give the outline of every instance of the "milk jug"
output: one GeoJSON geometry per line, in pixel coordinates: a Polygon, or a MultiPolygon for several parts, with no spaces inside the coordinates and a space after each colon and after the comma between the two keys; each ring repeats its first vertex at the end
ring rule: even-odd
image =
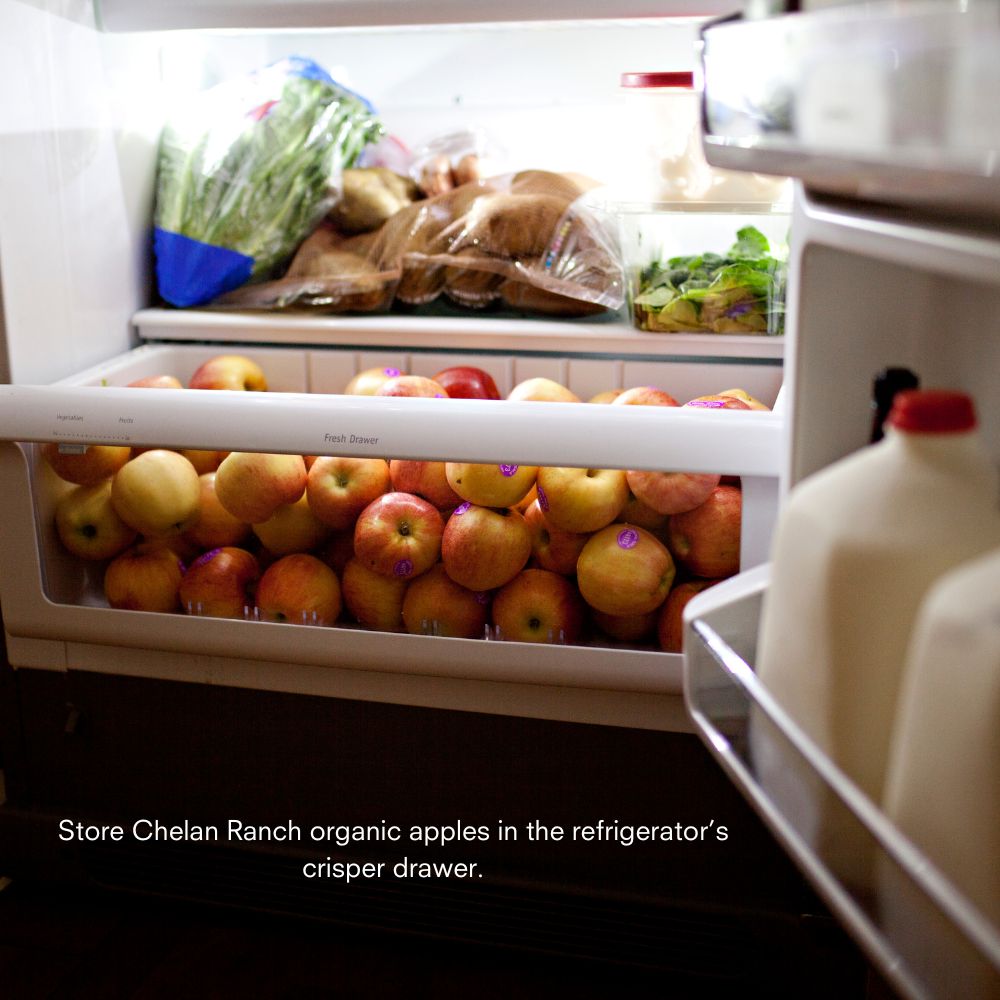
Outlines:
{"type": "Polygon", "coordinates": [[[1000,549],[951,571],[931,589],[918,616],[903,677],[886,778],[884,810],[899,828],[981,913],[1000,929],[1000,713],[1000,549]]]}
{"type": "MultiPolygon", "coordinates": [[[[910,632],[920,604],[930,585],[952,567],[1000,544],[996,472],[978,437],[973,403],[966,394],[941,390],[907,390],[897,395],[886,423],[885,438],[802,481],[791,493],[778,523],[772,553],[772,580],[764,606],[757,657],[758,676],[795,723],[875,803],[881,802],[891,729],[910,632]]],[[[760,779],[781,806],[794,812],[793,823],[842,880],[870,887],[872,876],[864,831],[842,810],[836,809],[809,771],[790,772],[773,759],[771,748],[751,734],[751,746],[760,779]]]]}

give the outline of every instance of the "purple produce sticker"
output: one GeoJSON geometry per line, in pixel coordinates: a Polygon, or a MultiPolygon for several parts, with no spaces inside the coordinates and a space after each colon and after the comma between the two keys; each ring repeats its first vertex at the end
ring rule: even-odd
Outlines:
{"type": "Polygon", "coordinates": [[[727,405],[724,401],[718,400],[694,400],[685,405],[693,407],[714,408],[723,408],[727,405]]]}
{"type": "Polygon", "coordinates": [[[220,548],[217,547],[202,554],[193,562],[189,568],[192,569],[199,567],[211,561],[220,552],[220,548]]]}
{"type": "Polygon", "coordinates": [[[413,568],[413,563],[408,559],[401,559],[394,564],[393,571],[394,576],[399,577],[406,577],[412,574],[413,568]]]}
{"type": "Polygon", "coordinates": [[[469,510],[472,505],[469,501],[465,501],[455,508],[453,512],[453,516],[459,516],[463,514],[469,510]]]}
{"type": "Polygon", "coordinates": [[[383,374],[391,378],[400,376],[401,372],[398,368],[392,367],[387,367],[383,369],[383,374]]]}
{"type": "Polygon", "coordinates": [[[540,508],[544,511],[549,511],[549,503],[545,492],[541,486],[537,486],[537,497],[540,508]]]}
{"type": "Polygon", "coordinates": [[[631,549],[636,545],[639,539],[639,534],[635,529],[629,528],[625,528],[617,535],[617,544],[624,549],[631,549]]]}
{"type": "Polygon", "coordinates": [[[498,467],[504,477],[513,477],[518,471],[518,465],[502,464],[498,467]]]}

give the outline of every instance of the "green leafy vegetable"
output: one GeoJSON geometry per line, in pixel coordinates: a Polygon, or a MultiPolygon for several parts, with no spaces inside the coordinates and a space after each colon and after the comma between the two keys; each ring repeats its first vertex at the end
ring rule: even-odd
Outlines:
{"type": "Polygon", "coordinates": [[[724,333],[748,333],[779,334],[783,332],[786,261],[773,256],[767,238],[752,225],[737,231],[736,241],[724,255],[708,252],[698,255],[673,257],[664,262],[656,261],[642,271],[634,307],[637,323],[641,328],[656,331],[706,331],[724,333]]]}

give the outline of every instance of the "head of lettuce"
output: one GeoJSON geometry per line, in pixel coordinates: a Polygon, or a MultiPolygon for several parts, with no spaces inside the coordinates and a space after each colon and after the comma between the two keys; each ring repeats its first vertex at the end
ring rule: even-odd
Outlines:
{"type": "Polygon", "coordinates": [[[335,82],[320,66],[308,59],[292,56],[242,78],[226,81],[204,92],[168,122],[160,141],[154,229],[157,286],[163,299],[174,306],[198,306],[250,281],[270,278],[332,207],[341,170],[354,165],[366,145],[384,134],[370,103],[335,82]]]}

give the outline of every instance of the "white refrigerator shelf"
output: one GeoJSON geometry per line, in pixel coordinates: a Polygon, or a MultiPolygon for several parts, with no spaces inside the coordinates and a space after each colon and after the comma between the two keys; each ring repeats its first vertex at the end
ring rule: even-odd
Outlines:
{"type": "Polygon", "coordinates": [[[685,699],[694,724],[708,747],[830,907],[865,950],[875,966],[903,996],[921,1000],[950,997],[981,1000],[1000,996],[1000,934],[791,720],[757,678],[752,665],[761,606],[767,586],[769,566],[763,565],[720,584],[692,601],[685,614],[685,699]],[[806,830],[811,807],[774,792],[772,775],[784,772],[796,786],[818,789],[839,830],[873,857],[873,882],[863,886],[853,881],[830,845],[819,846],[806,830]],[[766,759],[770,780],[763,777],[758,761],[766,759]]]}

